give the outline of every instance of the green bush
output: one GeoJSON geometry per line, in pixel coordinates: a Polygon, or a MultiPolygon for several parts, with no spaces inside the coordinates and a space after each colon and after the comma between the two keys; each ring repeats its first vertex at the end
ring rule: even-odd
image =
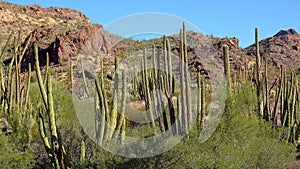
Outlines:
{"type": "MultiPolygon", "coordinates": [[[[204,143],[199,143],[198,138],[198,134],[194,131],[190,132],[190,140],[185,139],[169,151],[154,157],[138,159],[122,157],[114,155],[99,148],[95,152],[95,156],[86,163],[85,168],[91,167],[96,168],[184,168],[219,168],[223,169],[232,168],[281,168],[287,163],[294,160],[295,146],[280,139],[284,133],[282,129],[269,122],[258,119],[253,112],[255,108],[256,102],[255,94],[250,83],[242,88],[235,88],[233,100],[228,101],[229,105],[228,112],[224,114],[214,134],[204,143]]],[[[145,126],[133,131],[134,132],[148,133],[149,128],[145,126]]]]}
{"type": "Polygon", "coordinates": [[[6,169],[16,168],[21,169],[25,169],[32,168],[35,164],[35,156],[33,153],[27,152],[23,152],[22,149],[17,146],[11,141],[11,137],[14,137],[12,136],[6,136],[1,133],[0,134],[0,164],[1,168],[6,169]]]}

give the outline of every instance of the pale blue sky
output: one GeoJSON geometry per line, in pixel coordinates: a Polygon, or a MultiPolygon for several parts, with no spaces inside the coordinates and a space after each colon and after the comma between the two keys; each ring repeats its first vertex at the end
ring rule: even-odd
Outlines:
{"type": "Polygon", "coordinates": [[[75,9],[84,13],[94,23],[99,23],[106,26],[113,21],[126,16],[138,13],[151,12],[169,14],[172,16],[176,16],[190,22],[192,24],[198,28],[198,30],[207,35],[213,35],[219,37],[238,37],[240,40],[240,46],[245,47],[253,43],[254,41],[254,28],[258,27],[260,31],[260,39],[272,36],[280,30],[285,29],[293,28],[300,32],[300,1],[298,0],[283,1],[273,0],[274,1],[260,0],[245,1],[237,0],[208,0],[204,1],[196,0],[184,0],[180,1],[172,0],[119,0],[109,0],[105,1],[93,0],[16,0],[5,0],[5,1],[17,4],[25,5],[38,4],[44,7],[63,7],[75,9]]]}

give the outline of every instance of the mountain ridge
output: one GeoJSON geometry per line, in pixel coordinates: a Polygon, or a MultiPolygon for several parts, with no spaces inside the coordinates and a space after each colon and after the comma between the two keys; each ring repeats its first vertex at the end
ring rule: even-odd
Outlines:
{"type": "MultiPolygon", "coordinates": [[[[92,53],[94,52],[103,54],[120,53],[114,45],[123,38],[112,35],[104,30],[103,26],[99,24],[92,24],[88,17],[79,11],[66,8],[43,8],[37,5],[27,6],[16,5],[5,2],[0,2],[0,32],[3,37],[8,37],[11,31],[16,37],[20,24],[22,24],[22,33],[21,37],[23,40],[28,39],[30,32],[33,36],[29,45],[29,49],[24,57],[23,62],[24,66],[34,62],[33,48],[34,44],[38,44],[39,48],[39,52],[41,57],[45,56],[45,52],[50,54],[50,61],[54,64],[67,65],[70,59],[76,61],[80,53],[92,53]]],[[[300,72],[300,57],[300,37],[296,30],[292,29],[281,30],[273,36],[260,41],[261,53],[262,57],[267,59],[269,64],[275,68],[282,64],[287,66],[293,63],[293,66],[289,67],[291,70],[300,72]]],[[[220,58],[222,55],[222,47],[225,45],[229,46],[233,68],[235,70],[241,69],[244,64],[248,64],[255,55],[255,45],[253,44],[245,48],[240,47],[238,38],[222,38],[210,36],[212,43],[218,52],[220,58]]],[[[203,36],[198,33],[193,33],[194,37],[203,36]]],[[[40,58],[41,64],[45,63],[45,58],[40,58]]],[[[119,50],[123,50],[125,48],[120,46],[119,50]]]]}

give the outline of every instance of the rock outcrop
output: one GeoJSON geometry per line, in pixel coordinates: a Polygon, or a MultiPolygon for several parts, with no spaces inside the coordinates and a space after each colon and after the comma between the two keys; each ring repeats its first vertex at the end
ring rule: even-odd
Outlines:
{"type": "Polygon", "coordinates": [[[32,36],[33,34],[30,44],[31,49],[27,51],[27,52],[23,59],[23,66],[25,66],[29,63],[34,63],[34,52],[33,48],[35,43],[37,43],[39,47],[39,51],[40,61],[42,65],[45,64],[45,57],[48,52],[49,56],[50,63],[64,65],[70,59],[76,61],[78,54],[83,53],[89,53],[94,52],[106,54],[110,53],[111,48],[117,39],[112,36],[103,29],[102,25],[96,24],[87,26],[83,26],[76,30],[72,30],[61,34],[61,30],[52,27],[50,28],[41,27],[33,31],[32,36]],[[48,37],[50,33],[52,36],[48,37]]]}
{"type": "MultiPolygon", "coordinates": [[[[294,71],[299,73],[300,67],[300,36],[294,29],[291,29],[287,30],[282,30],[280,31],[272,37],[265,39],[260,41],[260,53],[263,59],[267,59],[268,63],[269,64],[273,66],[278,68],[280,65],[284,65],[287,69],[287,70],[294,71]]],[[[255,45],[251,45],[244,50],[246,50],[248,55],[255,55],[256,53],[255,49],[255,45]]]]}
{"type": "MultiPolygon", "coordinates": [[[[25,43],[28,39],[30,34],[32,34],[32,38],[30,42],[28,50],[23,58],[22,67],[26,69],[29,62],[30,63],[34,64],[34,44],[38,44],[39,49],[40,62],[43,66],[46,62],[45,56],[47,52],[49,54],[50,62],[54,64],[66,65],[70,59],[77,60],[78,53],[90,53],[92,52],[108,54],[113,45],[118,39],[118,37],[111,35],[103,29],[102,25],[98,24],[91,24],[90,20],[85,15],[78,11],[65,8],[43,8],[37,5],[29,6],[19,6],[4,2],[0,2],[0,32],[3,37],[8,37],[11,31],[13,32],[13,36],[17,37],[21,28],[22,31],[21,37],[25,43]]],[[[9,63],[10,58],[5,58],[5,64],[9,63]]]]}

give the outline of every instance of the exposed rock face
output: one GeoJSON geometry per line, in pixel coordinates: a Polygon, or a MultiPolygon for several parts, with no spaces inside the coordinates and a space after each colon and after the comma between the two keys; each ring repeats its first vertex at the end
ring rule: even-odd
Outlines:
{"type": "MultiPolygon", "coordinates": [[[[298,70],[300,67],[300,37],[298,33],[293,29],[288,29],[290,30],[282,30],[272,37],[260,41],[260,53],[262,57],[267,59],[268,63],[269,64],[279,68],[280,65],[284,65],[287,69],[287,70],[294,71],[298,72],[298,70]]],[[[255,45],[252,45],[247,48],[246,47],[247,54],[251,55],[255,55],[256,54],[255,49],[255,45]]]]}
{"type": "MultiPolygon", "coordinates": [[[[79,11],[62,8],[43,8],[37,5],[31,6],[19,6],[4,2],[0,2],[0,32],[2,36],[7,37],[10,32],[14,31],[14,37],[22,26],[22,39],[28,38],[30,32],[33,35],[28,50],[23,59],[23,65],[25,68],[30,63],[34,63],[34,56],[33,47],[35,43],[39,45],[39,53],[41,65],[45,64],[45,60],[46,53],[49,53],[51,63],[56,64],[65,65],[70,60],[77,60],[78,53],[89,53],[94,52],[108,54],[113,51],[117,53],[131,48],[136,42],[131,42],[122,46],[117,48],[112,46],[121,38],[108,34],[100,24],[92,24],[86,16],[79,11]]],[[[189,64],[199,71],[203,69],[203,65],[201,59],[201,55],[207,56],[216,51],[217,55],[210,58],[222,59],[223,45],[228,45],[230,52],[231,68],[236,71],[252,60],[255,55],[255,45],[252,45],[245,49],[239,47],[239,40],[236,38],[220,38],[212,37],[208,38],[199,33],[191,32],[187,32],[187,38],[191,43],[188,48],[189,53],[194,57],[189,58],[189,64]],[[202,51],[203,44],[199,46],[199,41],[211,43],[214,48],[209,54],[202,51]],[[198,58],[193,56],[198,55],[198,58]]],[[[300,71],[300,35],[293,29],[279,31],[275,36],[260,41],[261,55],[263,58],[267,58],[269,64],[278,67],[282,64],[288,66],[289,70],[300,71]]],[[[178,35],[175,35],[169,38],[170,42],[179,47],[178,35]]],[[[173,48],[172,52],[179,53],[179,48],[173,48]]]]}
{"type": "Polygon", "coordinates": [[[214,47],[217,49],[219,58],[222,59],[223,57],[223,46],[227,46],[229,47],[230,55],[231,68],[234,70],[245,69],[242,67],[249,62],[245,56],[247,55],[245,50],[243,48],[239,47],[239,39],[235,38],[236,37],[230,38],[217,38],[213,37],[212,40],[214,47]]]}
{"type": "Polygon", "coordinates": [[[280,30],[276,35],[275,33],[274,37],[289,36],[287,35],[295,36],[299,36],[299,34],[293,29],[289,29],[287,30],[280,30]]]}
{"type": "Polygon", "coordinates": [[[41,27],[33,31],[32,36],[31,42],[29,46],[31,46],[31,50],[29,50],[24,58],[23,62],[24,66],[30,63],[34,63],[34,53],[33,48],[35,43],[41,41],[51,41],[48,43],[38,43],[39,49],[39,53],[41,64],[45,64],[45,57],[48,52],[50,63],[56,64],[60,63],[62,65],[70,59],[76,60],[79,53],[85,53],[98,52],[108,54],[110,50],[116,39],[111,36],[106,32],[104,30],[102,26],[98,24],[94,24],[96,25],[83,26],[77,30],[68,31],[61,35],[61,30],[53,28],[49,28],[41,27]],[[55,39],[48,38],[51,33],[55,39]]]}
{"type": "Polygon", "coordinates": [[[0,31],[1,35],[8,36],[12,30],[15,33],[19,31],[20,27],[22,27],[23,34],[22,38],[25,38],[31,32],[35,29],[44,25],[67,29],[77,29],[77,25],[86,25],[91,24],[89,20],[85,15],[78,11],[65,8],[43,8],[37,5],[29,6],[21,6],[8,3],[0,1],[0,31]]]}
{"type": "MultiPolygon", "coordinates": [[[[108,54],[112,46],[118,39],[117,37],[109,34],[103,29],[102,25],[96,24],[92,24],[86,16],[79,11],[63,8],[43,8],[37,5],[31,6],[20,6],[2,2],[0,2],[0,32],[2,36],[6,37],[10,34],[10,30],[14,32],[13,36],[18,36],[19,29],[22,28],[22,33],[21,37],[27,41],[31,32],[32,38],[27,52],[23,58],[23,68],[27,67],[28,63],[34,63],[34,44],[37,44],[39,48],[40,64],[44,65],[46,61],[46,53],[48,53],[51,64],[59,64],[63,65],[67,63],[69,59],[76,60],[79,53],[89,53],[94,52],[108,54]]],[[[9,63],[10,59],[9,59],[4,62],[9,63]]]]}

